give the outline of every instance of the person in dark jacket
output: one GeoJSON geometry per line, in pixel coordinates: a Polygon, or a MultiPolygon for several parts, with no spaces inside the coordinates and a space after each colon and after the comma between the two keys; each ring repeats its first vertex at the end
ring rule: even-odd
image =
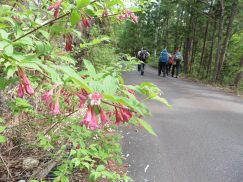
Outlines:
{"type": "Polygon", "coordinates": [[[149,52],[144,48],[143,48],[138,52],[137,56],[143,63],[142,62],[139,66],[138,64],[138,71],[141,71],[141,75],[145,74],[144,73],[145,66],[147,58],[150,56],[149,52]]]}
{"type": "Polygon", "coordinates": [[[172,77],[174,77],[174,73],[176,68],[176,78],[178,78],[180,70],[180,65],[182,61],[183,63],[183,58],[182,54],[179,49],[178,47],[175,51],[174,56],[174,61],[172,69],[172,77]]]}
{"type": "Polygon", "coordinates": [[[163,77],[167,76],[166,75],[166,69],[167,71],[166,67],[168,63],[169,59],[168,53],[166,49],[166,47],[160,54],[159,60],[158,75],[159,77],[161,74],[161,70],[163,73],[163,77]]]}

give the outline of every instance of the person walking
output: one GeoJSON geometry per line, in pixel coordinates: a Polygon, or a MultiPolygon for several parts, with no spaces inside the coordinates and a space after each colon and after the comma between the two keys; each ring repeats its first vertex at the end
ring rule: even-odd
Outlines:
{"type": "Polygon", "coordinates": [[[167,66],[167,77],[171,71],[171,70],[173,63],[174,59],[172,54],[169,54],[169,60],[167,66]]]}
{"type": "Polygon", "coordinates": [[[162,75],[161,74],[161,70],[163,73],[163,77],[167,76],[166,75],[166,69],[167,71],[166,67],[169,59],[168,53],[166,49],[166,47],[160,54],[159,61],[158,76],[162,75]]]}
{"type": "Polygon", "coordinates": [[[142,63],[138,65],[138,71],[141,71],[141,75],[144,75],[144,71],[147,58],[150,56],[149,52],[144,48],[142,48],[138,53],[137,55],[138,59],[142,61],[142,63]]]}
{"type": "Polygon", "coordinates": [[[178,47],[175,51],[174,57],[174,61],[172,69],[172,77],[174,77],[175,70],[176,68],[176,78],[178,78],[180,71],[180,64],[183,60],[183,57],[178,47]]]}

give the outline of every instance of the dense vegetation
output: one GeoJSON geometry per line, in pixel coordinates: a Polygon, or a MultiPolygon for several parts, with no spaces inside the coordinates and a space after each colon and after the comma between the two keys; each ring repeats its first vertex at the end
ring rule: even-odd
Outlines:
{"type": "Polygon", "coordinates": [[[127,55],[128,61],[121,61],[118,49],[117,26],[121,30],[125,20],[137,24],[137,17],[134,12],[139,9],[127,9],[125,4],[119,0],[101,0],[51,1],[47,0],[35,1],[16,1],[1,1],[0,12],[0,156],[0,181],[36,180],[73,181],[116,181],[129,179],[122,163],[123,158],[120,143],[121,136],[117,132],[119,126],[135,125],[144,128],[152,134],[156,135],[150,125],[141,119],[146,115],[151,114],[142,101],[152,98],[169,106],[165,99],[159,97],[161,92],[154,84],[145,82],[138,85],[126,85],[122,76],[122,71],[131,70],[138,64],[138,60],[127,55]],[[143,95],[143,100],[139,99],[143,95]]]}
{"type": "Polygon", "coordinates": [[[161,50],[165,47],[172,53],[177,46],[182,50],[184,57],[183,73],[187,76],[199,79],[211,83],[215,83],[230,86],[242,91],[243,89],[243,75],[242,71],[243,59],[243,26],[242,22],[243,14],[243,0],[158,0],[154,0],[152,4],[146,1],[140,6],[144,11],[139,14],[139,24],[132,24],[128,22],[124,26],[124,30],[119,33],[120,38],[119,45],[123,50],[134,55],[141,47],[147,47],[153,55],[153,61],[157,62],[157,57],[161,50]]]}

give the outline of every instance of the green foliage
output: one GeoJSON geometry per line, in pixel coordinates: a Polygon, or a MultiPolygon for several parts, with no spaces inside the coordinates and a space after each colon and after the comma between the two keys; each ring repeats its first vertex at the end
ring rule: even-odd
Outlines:
{"type": "MultiPolygon", "coordinates": [[[[120,0],[97,1],[83,0],[78,0],[74,2],[64,0],[60,5],[60,13],[59,18],[53,18],[53,11],[57,17],[57,6],[49,11],[50,1],[45,1],[41,4],[28,2],[24,5],[16,1],[16,7],[6,5],[0,6],[0,71],[1,75],[0,88],[4,91],[12,90],[13,96],[9,103],[12,117],[19,116],[21,125],[26,119],[33,118],[38,121],[37,131],[32,129],[32,138],[37,138],[38,144],[33,145],[42,149],[53,158],[60,160],[60,165],[55,172],[56,177],[55,181],[69,181],[69,177],[76,169],[88,172],[90,182],[103,178],[113,181],[128,181],[126,174],[120,174],[109,169],[108,161],[113,161],[118,166],[122,164],[122,153],[120,143],[121,138],[116,132],[114,108],[121,107],[130,113],[133,120],[142,126],[152,134],[156,135],[151,126],[139,118],[150,114],[149,109],[128,90],[144,95],[148,99],[155,99],[169,106],[164,99],[159,98],[160,90],[153,84],[146,82],[136,86],[129,86],[125,84],[122,75],[123,71],[133,70],[138,63],[137,59],[125,54],[121,55],[114,45],[117,40],[113,40],[115,33],[107,33],[106,25],[113,24],[115,21],[99,19],[107,7],[110,14],[119,14],[125,10],[125,4],[120,0]],[[81,123],[90,106],[98,119],[99,129],[93,130],[89,129],[81,123]],[[89,35],[90,28],[83,26],[82,30],[76,29],[78,23],[85,20],[96,24],[89,35]],[[93,106],[89,96],[98,92],[101,96],[101,103],[93,106]],[[109,113],[109,124],[101,124],[101,107],[105,113],[109,113]],[[79,105],[81,92],[86,99],[83,106],[79,105]],[[72,55],[82,54],[76,60],[72,55]],[[68,40],[68,35],[72,35],[72,40],[68,40]],[[72,117],[75,112],[80,113],[72,117]],[[91,15],[94,19],[90,21],[91,15]],[[47,90],[50,95],[47,97],[47,90]],[[69,50],[65,49],[69,46],[69,50]]],[[[0,134],[0,143],[4,142],[6,138],[0,134]]],[[[0,126],[0,133],[4,133],[5,127],[0,126]]],[[[115,31],[113,28],[108,31],[115,31]]]]}
{"type": "Polygon", "coordinates": [[[5,131],[6,127],[5,127],[2,125],[4,121],[2,120],[4,119],[0,118],[0,144],[4,143],[6,141],[6,137],[1,134],[5,131]]]}

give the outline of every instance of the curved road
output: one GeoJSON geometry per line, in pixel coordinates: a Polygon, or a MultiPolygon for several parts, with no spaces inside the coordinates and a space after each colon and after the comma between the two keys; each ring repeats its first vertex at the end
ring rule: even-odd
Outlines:
{"type": "Polygon", "coordinates": [[[171,111],[161,104],[154,101],[149,101],[146,104],[152,112],[152,116],[146,119],[153,127],[158,136],[156,137],[152,136],[142,129],[137,130],[133,128],[122,131],[124,136],[123,145],[124,154],[127,158],[127,162],[129,165],[129,172],[135,182],[142,182],[146,181],[151,182],[243,182],[243,100],[239,98],[210,87],[170,77],[163,78],[157,76],[157,71],[151,68],[147,67],[143,77],[136,72],[125,73],[124,76],[127,84],[138,84],[144,81],[149,81],[155,83],[164,93],[169,102],[175,108],[171,111]]]}

